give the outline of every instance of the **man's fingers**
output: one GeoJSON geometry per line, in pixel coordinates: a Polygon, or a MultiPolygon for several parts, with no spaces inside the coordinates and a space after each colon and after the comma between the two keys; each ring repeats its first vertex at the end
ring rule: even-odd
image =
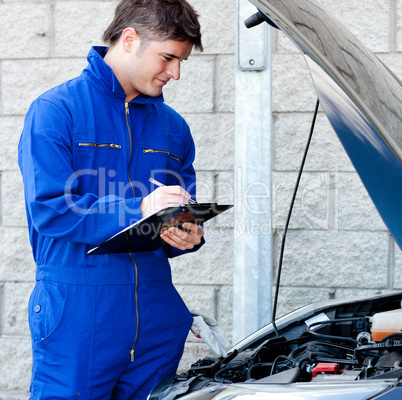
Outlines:
{"type": "Polygon", "coordinates": [[[199,244],[204,233],[201,227],[191,223],[184,223],[183,228],[187,229],[191,232],[186,232],[181,229],[176,227],[172,227],[165,231],[161,234],[161,238],[166,242],[176,248],[183,250],[188,250],[199,244]]]}
{"type": "Polygon", "coordinates": [[[155,191],[155,196],[164,199],[170,203],[180,204],[187,203],[191,196],[188,192],[181,187],[177,185],[172,185],[174,186],[166,186],[158,188],[155,191]]]}
{"type": "Polygon", "coordinates": [[[198,229],[196,224],[188,223],[183,223],[183,227],[186,231],[177,227],[172,227],[167,230],[167,234],[173,239],[178,241],[187,242],[195,244],[199,244],[203,235],[203,229],[198,229]]]}
{"type": "Polygon", "coordinates": [[[182,226],[186,229],[192,232],[192,233],[201,237],[204,235],[204,231],[203,231],[202,227],[196,224],[188,222],[184,222],[182,226]]]}
{"type": "Polygon", "coordinates": [[[167,186],[159,187],[152,192],[147,196],[142,199],[141,204],[141,209],[142,217],[144,218],[164,208],[169,207],[176,206],[180,204],[184,204],[188,202],[191,196],[188,192],[181,187],[177,185],[167,186]]]}
{"type": "Polygon", "coordinates": [[[172,246],[181,250],[189,250],[193,248],[195,244],[186,242],[176,235],[169,229],[170,230],[166,231],[162,234],[161,233],[161,238],[167,243],[172,246]]]}

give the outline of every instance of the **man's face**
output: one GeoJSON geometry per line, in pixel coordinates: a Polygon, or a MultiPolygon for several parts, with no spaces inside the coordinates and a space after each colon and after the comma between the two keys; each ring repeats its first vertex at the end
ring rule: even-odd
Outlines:
{"type": "Polygon", "coordinates": [[[133,49],[125,63],[125,81],[123,86],[127,95],[127,99],[132,99],[141,93],[150,96],[155,97],[161,94],[163,86],[171,79],[178,80],[180,77],[180,65],[181,61],[186,60],[190,54],[193,46],[191,43],[172,40],[160,41],[153,41],[143,46],[138,40],[133,44],[133,49]]]}

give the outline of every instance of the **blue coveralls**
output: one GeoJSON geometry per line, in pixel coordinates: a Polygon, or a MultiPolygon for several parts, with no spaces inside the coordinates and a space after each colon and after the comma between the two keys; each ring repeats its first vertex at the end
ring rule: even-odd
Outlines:
{"type": "Polygon", "coordinates": [[[23,177],[29,233],[36,266],[36,284],[29,302],[29,320],[33,351],[33,364],[31,386],[31,399],[144,399],[159,380],[175,373],[193,318],[172,284],[168,258],[185,253],[170,246],[151,252],[88,256],[87,251],[141,218],[140,201],[155,188],[149,181],[150,176],[167,185],[179,184],[195,196],[195,173],[192,165],[195,151],[188,125],[180,115],[164,104],[162,95],[156,98],[140,95],[129,103],[125,103],[125,93],[111,69],[103,60],[107,48],[93,47],[88,56],[89,65],[80,76],[47,92],[34,101],[27,114],[19,146],[19,163],[23,177]]]}

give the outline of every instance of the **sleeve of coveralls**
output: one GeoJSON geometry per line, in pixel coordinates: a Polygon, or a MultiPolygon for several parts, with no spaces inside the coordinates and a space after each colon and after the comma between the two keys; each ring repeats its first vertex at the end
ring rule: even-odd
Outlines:
{"type": "Polygon", "coordinates": [[[27,114],[19,145],[18,154],[20,168],[23,175],[27,212],[36,231],[46,236],[68,240],[73,242],[97,245],[129,224],[129,220],[141,219],[140,203],[142,198],[134,199],[124,199],[114,195],[105,196],[101,198],[95,193],[86,193],[81,196],[77,195],[76,191],[78,180],[74,178],[72,151],[72,122],[68,115],[55,105],[47,100],[37,100],[31,106],[27,114]],[[66,182],[72,182],[70,186],[66,186],[66,182]]]}
{"type": "MultiPolygon", "coordinates": [[[[189,127],[185,121],[183,120],[185,136],[184,157],[180,175],[181,175],[182,182],[180,183],[191,195],[191,199],[196,199],[196,177],[194,168],[193,164],[195,157],[195,147],[190,131],[189,127]]],[[[193,252],[198,250],[205,242],[204,237],[202,237],[200,244],[196,245],[193,249],[189,250],[181,250],[177,248],[173,247],[169,245],[164,246],[169,259],[189,252],[193,252]]]]}

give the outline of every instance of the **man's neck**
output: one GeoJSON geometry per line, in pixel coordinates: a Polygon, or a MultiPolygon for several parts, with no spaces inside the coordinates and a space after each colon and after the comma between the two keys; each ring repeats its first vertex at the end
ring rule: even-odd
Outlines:
{"type": "Polygon", "coordinates": [[[121,65],[124,59],[124,54],[120,54],[118,47],[114,46],[108,48],[107,52],[104,58],[104,62],[111,68],[117,79],[121,85],[126,94],[125,102],[129,102],[139,95],[139,93],[129,93],[125,77],[122,71],[121,65]]]}

